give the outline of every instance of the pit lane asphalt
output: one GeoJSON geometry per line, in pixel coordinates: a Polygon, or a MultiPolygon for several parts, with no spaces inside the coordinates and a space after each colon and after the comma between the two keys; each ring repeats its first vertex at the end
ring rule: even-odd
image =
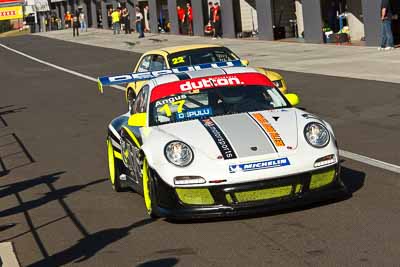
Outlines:
{"type": "MultiPolygon", "coordinates": [[[[84,266],[129,266],[159,264],[163,266],[317,266],[396,266],[400,260],[399,235],[398,227],[400,220],[399,175],[349,160],[343,163],[343,179],[354,194],[350,199],[310,206],[299,210],[238,219],[208,222],[173,223],[162,220],[152,221],[145,214],[142,198],[132,192],[114,193],[109,187],[104,140],[108,121],[126,110],[122,91],[109,90],[100,98],[94,83],[37,63],[0,48],[0,194],[1,198],[0,223],[16,222],[17,226],[1,231],[0,241],[13,240],[19,259],[23,266],[55,266],[73,264],[84,266]]],[[[399,112],[400,92],[397,84],[280,71],[287,80],[289,88],[302,96],[302,106],[332,122],[342,149],[399,165],[399,112]]],[[[94,77],[105,74],[120,74],[131,70],[140,55],[128,52],[81,45],[34,36],[0,39],[3,44],[33,56],[94,77]]]]}

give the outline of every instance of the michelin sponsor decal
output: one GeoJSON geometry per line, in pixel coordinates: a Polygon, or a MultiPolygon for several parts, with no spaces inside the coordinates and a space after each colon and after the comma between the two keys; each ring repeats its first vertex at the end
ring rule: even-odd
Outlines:
{"type": "Polygon", "coordinates": [[[252,171],[264,169],[274,168],[287,166],[291,164],[286,156],[285,158],[281,158],[272,160],[263,161],[248,163],[239,164],[235,164],[229,165],[229,171],[230,173],[234,173],[252,171]]]}
{"type": "Polygon", "coordinates": [[[200,120],[200,121],[209,133],[215,142],[222,155],[224,159],[231,159],[236,158],[236,155],[231,145],[221,130],[213,120],[209,118],[210,119],[206,119],[200,120]]]}
{"type": "Polygon", "coordinates": [[[204,107],[202,108],[197,108],[188,110],[180,113],[176,113],[176,120],[179,121],[183,120],[196,118],[207,117],[212,116],[213,114],[211,107],[204,107]]]}

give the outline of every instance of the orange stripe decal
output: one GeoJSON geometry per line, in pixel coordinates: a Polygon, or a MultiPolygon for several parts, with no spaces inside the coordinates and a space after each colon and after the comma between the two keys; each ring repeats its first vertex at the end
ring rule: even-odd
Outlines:
{"type": "Polygon", "coordinates": [[[276,146],[285,146],[285,144],[281,138],[279,134],[275,129],[263,115],[259,113],[258,113],[251,114],[261,126],[268,134],[276,146]]]}

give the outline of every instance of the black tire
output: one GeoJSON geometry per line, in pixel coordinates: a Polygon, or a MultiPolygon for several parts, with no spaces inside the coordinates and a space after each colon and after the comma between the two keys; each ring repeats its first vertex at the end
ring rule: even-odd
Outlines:
{"type": "Polygon", "coordinates": [[[119,160],[115,158],[114,151],[110,138],[107,138],[107,146],[108,164],[110,177],[110,181],[113,189],[116,192],[121,192],[123,189],[121,182],[119,178],[122,172],[122,164],[119,160]]]}

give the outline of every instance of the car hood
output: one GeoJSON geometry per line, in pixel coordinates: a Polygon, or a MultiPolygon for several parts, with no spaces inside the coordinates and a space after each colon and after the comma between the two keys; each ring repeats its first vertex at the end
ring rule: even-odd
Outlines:
{"type": "Polygon", "coordinates": [[[206,119],[188,121],[152,127],[153,136],[158,136],[158,140],[166,142],[174,140],[180,140],[191,146],[195,154],[200,153],[205,156],[212,159],[224,159],[226,160],[253,157],[272,154],[280,155],[284,155],[297,149],[298,143],[298,130],[296,110],[290,108],[272,110],[211,117],[206,119]]]}

